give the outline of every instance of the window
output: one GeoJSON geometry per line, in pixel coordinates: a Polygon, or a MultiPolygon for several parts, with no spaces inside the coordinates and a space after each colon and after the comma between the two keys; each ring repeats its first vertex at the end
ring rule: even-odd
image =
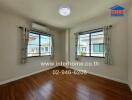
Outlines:
{"type": "Polygon", "coordinates": [[[82,49],[82,52],[86,52],[86,47],[82,47],[81,51],[82,49]]]}
{"type": "Polygon", "coordinates": [[[38,32],[30,32],[29,35],[28,47],[26,48],[28,48],[27,51],[27,56],[30,57],[40,56],[51,55],[52,41],[52,37],[50,35],[46,35],[38,32]]]}
{"type": "Polygon", "coordinates": [[[48,52],[48,47],[45,47],[45,51],[48,52]]]}
{"type": "Polygon", "coordinates": [[[93,44],[93,53],[102,53],[103,52],[104,44],[103,43],[99,43],[97,44],[93,44]]]}
{"type": "Polygon", "coordinates": [[[78,44],[77,51],[77,55],[82,56],[97,57],[104,57],[104,34],[103,30],[99,30],[99,31],[83,32],[81,32],[78,37],[78,44]]]}

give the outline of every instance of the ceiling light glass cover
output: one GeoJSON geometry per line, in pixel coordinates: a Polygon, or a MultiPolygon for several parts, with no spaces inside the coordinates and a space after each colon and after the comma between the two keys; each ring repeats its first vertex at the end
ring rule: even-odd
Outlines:
{"type": "Polygon", "coordinates": [[[70,7],[60,7],[59,10],[59,14],[63,16],[69,16],[71,12],[71,11],[70,7]]]}

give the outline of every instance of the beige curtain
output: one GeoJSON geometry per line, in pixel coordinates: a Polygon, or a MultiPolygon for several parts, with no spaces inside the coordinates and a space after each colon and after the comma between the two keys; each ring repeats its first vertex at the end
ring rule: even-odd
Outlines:
{"type": "Polygon", "coordinates": [[[105,64],[112,65],[113,63],[112,59],[111,46],[111,26],[105,26],[104,29],[104,40],[105,54],[105,59],[104,60],[105,64]]]}
{"type": "Polygon", "coordinates": [[[52,43],[51,53],[51,57],[49,58],[54,59],[54,51],[55,53],[54,44],[54,35],[51,35],[52,43]]]}
{"type": "Polygon", "coordinates": [[[78,51],[78,39],[79,33],[75,33],[75,60],[79,60],[79,56],[77,55],[78,51]]]}
{"type": "Polygon", "coordinates": [[[21,63],[24,64],[27,62],[27,49],[29,37],[29,32],[30,30],[28,28],[24,27],[19,27],[21,34],[21,48],[22,46],[21,51],[21,63]]]}

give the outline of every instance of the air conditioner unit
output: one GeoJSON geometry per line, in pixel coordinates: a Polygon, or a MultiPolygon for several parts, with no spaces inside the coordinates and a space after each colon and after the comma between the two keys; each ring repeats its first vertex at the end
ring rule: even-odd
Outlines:
{"type": "Polygon", "coordinates": [[[32,23],[31,28],[34,30],[36,30],[48,33],[49,32],[49,28],[42,25],[36,24],[37,23],[32,23]]]}

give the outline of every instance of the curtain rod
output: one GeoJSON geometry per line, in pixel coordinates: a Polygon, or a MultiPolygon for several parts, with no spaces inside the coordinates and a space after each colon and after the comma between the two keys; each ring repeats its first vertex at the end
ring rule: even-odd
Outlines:
{"type": "Polygon", "coordinates": [[[21,26],[17,27],[20,28],[24,28],[21,26]]]}
{"type": "Polygon", "coordinates": [[[17,28],[21,28],[19,29],[24,28],[29,28],[24,26],[20,26],[17,28]]]}
{"type": "MultiPolygon", "coordinates": [[[[103,27],[95,29],[91,29],[91,30],[78,32],[74,33],[74,34],[78,33],[87,32],[99,30],[100,30],[104,29],[102,28],[105,27],[104,25],[103,27]]],[[[112,25],[108,25],[108,27],[112,28],[113,26],[112,25]]]]}
{"type": "Polygon", "coordinates": [[[111,25],[109,25],[109,27],[114,27],[111,25]]]}

